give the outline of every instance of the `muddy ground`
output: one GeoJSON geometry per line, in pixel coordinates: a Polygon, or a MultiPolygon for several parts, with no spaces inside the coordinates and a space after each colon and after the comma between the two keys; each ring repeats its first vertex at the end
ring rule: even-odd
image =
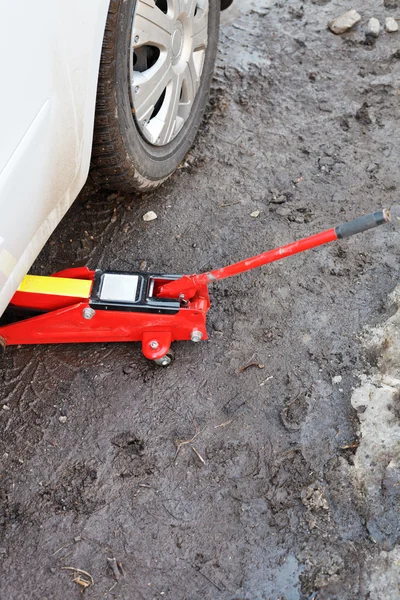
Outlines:
{"type": "MultiPolygon", "coordinates": [[[[0,371],[1,423],[1,599],[42,600],[82,598],[82,587],[68,566],[90,572],[94,582],[85,590],[85,598],[200,600],[393,600],[400,597],[399,436],[398,361],[390,358],[391,385],[376,383],[385,368],[381,354],[392,342],[391,325],[398,296],[390,296],[399,280],[398,220],[389,226],[213,286],[207,343],[175,343],[175,362],[168,370],[153,366],[142,357],[138,344],[25,347],[8,350],[0,371]],[[385,403],[386,435],[380,431],[381,410],[367,411],[373,395],[369,386],[388,392],[393,401],[385,403]],[[383,328],[379,343],[366,343],[365,332],[383,328]],[[113,574],[110,557],[123,566],[113,574]]],[[[400,181],[399,106],[400,34],[383,33],[376,41],[364,39],[368,17],[400,16],[398,1],[356,0],[350,4],[341,0],[247,0],[225,14],[210,106],[203,128],[186,162],[162,189],[145,197],[123,196],[86,187],[37,260],[32,272],[43,274],[77,264],[113,269],[190,272],[216,267],[337,224],[380,207],[397,205],[400,181]],[[337,38],[325,28],[328,20],[351,7],[361,10],[362,22],[354,31],[337,38]],[[144,224],[142,215],[154,209],[159,219],[144,224]]]]}

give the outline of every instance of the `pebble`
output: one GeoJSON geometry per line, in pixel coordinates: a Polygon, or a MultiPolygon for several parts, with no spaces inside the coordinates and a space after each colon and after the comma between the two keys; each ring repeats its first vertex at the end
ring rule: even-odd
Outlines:
{"type": "Polygon", "coordinates": [[[273,204],[282,204],[286,202],[287,201],[287,197],[283,194],[278,196],[273,195],[270,201],[273,204]]]}
{"type": "Polygon", "coordinates": [[[397,21],[392,17],[388,17],[385,21],[385,28],[387,32],[391,33],[396,32],[399,30],[399,26],[397,21]]]}
{"type": "Polygon", "coordinates": [[[58,420],[59,420],[59,422],[64,424],[65,423],[67,422],[67,417],[65,416],[60,416],[58,420]]]}
{"type": "Polygon", "coordinates": [[[335,160],[331,157],[327,156],[325,157],[321,157],[319,160],[319,166],[322,167],[331,167],[335,164],[335,160]]]}
{"type": "Polygon", "coordinates": [[[375,18],[371,18],[368,23],[367,28],[367,35],[370,35],[376,38],[379,36],[380,32],[380,24],[379,20],[375,18]]]}
{"type": "Polygon", "coordinates": [[[145,222],[149,222],[154,220],[157,219],[157,215],[154,211],[150,211],[143,215],[143,219],[145,222]]]}
{"type": "Polygon", "coordinates": [[[291,212],[290,208],[285,207],[279,208],[278,208],[275,213],[281,216],[287,216],[291,214],[291,212]]]}
{"type": "Polygon", "coordinates": [[[212,324],[213,329],[218,332],[223,332],[223,322],[221,321],[217,321],[212,324]]]}
{"type": "Polygon", "coordinates": [[[7,410],[6,411],[10,410],[10,407],[6,404],[5,404],[2,406],[3,410],[7,410]]]}
{"type": "Polygon", "coordinates": [[[342,380],[342,376],[338,375],[337,375],[332,378],[332,382],[333,384],[337,384],[341,382],[342,380]]]}
{"type": "Polygon", "coordinates": [[[260,211],[258,210],[253,211],[250,215],[250,216],[254,218],[255,218],[259,217],[260,213],[260,211]]]}
{"type": "Polygon", "coordinates": [[[338,35],[344,33],[350,29],[360,21],[361,17],[359,13],[353,9],[346,12],[340,16],[334,19],[327,24],[329,28],[334,34],[338,35]]]}

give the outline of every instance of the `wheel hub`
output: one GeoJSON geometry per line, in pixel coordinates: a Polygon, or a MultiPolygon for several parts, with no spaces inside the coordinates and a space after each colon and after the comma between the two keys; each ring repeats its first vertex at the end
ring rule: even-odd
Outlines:
{"type": "Polygon", "coordinates": [[[172,53],[172,59],[178,61],[182,51],[184,39],[184,34],[182,22],[178,20],[175,26],[176,28],[172,36],[172,41],[171,45],[172,53]]]}
{"type": "Polygon", "coordinates": [[[146,141],[157,146],[164,146],[173,140],[179,133],[190,115],[200,82],[208,39],[208,16],[209,0],[153,0],[153,4],[147,0],[137,0],[132,29],[130,72],[130,88],[134,118],[140,132],[146,141]]]}

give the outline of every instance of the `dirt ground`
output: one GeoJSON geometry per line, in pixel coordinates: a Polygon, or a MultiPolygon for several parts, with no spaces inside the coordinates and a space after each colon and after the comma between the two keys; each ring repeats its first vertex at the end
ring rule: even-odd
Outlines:
{"type": "MultiPolygon", "coordinates": [[[[399,362],[382,354],[392,342],[398,296],[391,295],[399,280],[399,239],[396,217],[389,226],[284,261],[212,287],[208,342],[174,344],[174,365],[164,370],[142,358],[139,344],[106,344],[12,348],[7,352],[0,371],[1,427],[0,597],[6,600],[59,600],[81,598],[84,580],[90,581],[83,597],[135,600],[394,600],[400,597],[399,362]],[[373,398],[382,391],[391,395],[383,412],[373,398]],[[365,339],[381,330],[379,344],[365,339]],[[390,383],[380,380],[382,371],[391,375],[390,383]]],[[[400,16],[399,1],[327,0],[246,0],[224,14],[218,60],[208,114],[191,154],[173,178],[155,194],[139,197],[101,192],[87,186],[36,262],[32,272],[43,274],[78,264],[111,269],[187,273],[217,267],[332,226],[381,207],[397,205],[400,180],[399,114],[400,34],[382,33],[376,41],[364,38],[369,17],[400,16]],[[362,23],[351,33],[335,37],[326,27],[328,21],[350,7],[361,11],[362,23]],[[159,219],[146,224],[141,216],[154,209],[159,219]]]]}

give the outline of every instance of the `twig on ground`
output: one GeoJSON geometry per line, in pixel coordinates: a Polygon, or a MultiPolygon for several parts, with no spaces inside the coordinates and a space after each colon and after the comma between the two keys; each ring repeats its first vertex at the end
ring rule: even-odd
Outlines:
{"type": "Polygon", "coordinates": [[[259,384],[260,386],[261,387],[265,385],[269,380],[273,379],[273,376],[272,375],[268,377],[259,384]]]}
{"type": "Polygon", "coordinates": [[[202,463],[204,465],[206,464],[204,459],[203,458],[193,445],[191,445],[191,448],[196,455],[202,463]]]}
{"type": "Polygon", "coordinates": [[[248,369],[249,368],[255,366],[259,368],[260,369],[264,369],[265,367],[265,365],[261,363],[253,362],[251,362],[239,368],[239,372],[241,373],[248,369]]]}
{"type": "Polygon", "coordinates": [[[123,573],[122,574],[119,568],[120,562],[119,564],[115,558],[107,558],[107,560],[113,572],[114,578],[115,576],[116,581],[119,581],[120,578],[123,573]]]}
{"type": "Polygon", "coordinates": [[[122,576],[125,576],[125,573],[121,562],[119,561],[117,561],[117,565],[120,572],[122,576]]]}
{"type": "Polygon", "coordinates": [[[347,444],[341,447],[340,449],[342,450],[349,449],[358,448],[360,444],[358,443],[353,443],[351,444],[347,444]]]}
{"type": "Polygon", "coordinates": [[[180,440],[178,439],[175,441],[176,445],[176,450],[174,458],[174,462],[175,462],[179,453],[180,449],[184,446],[192,443],[197,436],[205,430],[205,428],[201,431],[198,430],[196,426],[196,432],[194,436],[190,439],[186,440],[180,440]]]}
{"type": "Polygon", "coordinates": [[[215,429],[219,428],[224,427],[232,423],[233,421],[234,420],[229,420],[229,421],[222,423],[221,424],[214,427],[215,429]]]}
{"type": "Polygon", "coordinates": [[[240,202],[234,202],[232,203],[224,203],[220,204],[220,208],[225,207],[234,206],[232,205],[240,204],[240,202]]]}
{"type": "Polygon", "coordinates": [[[74,567],[61,567],[62,570],[66,570],[73,571],[75,575],[73,579],[73,581],[79,585],[80,585],[85,589],[91,585],[94,585],[94,580],[92,576],[87,572],[81,569],[74,567]],[[80,576],[83,575],[87,577],[88,579],[80,576]]]}
{"type": "Polygon", "coordinates": [[[68,544],[67,544],[63,546],[58,549],[58,550],[53,553],[53,556],[57,554],[62,550],[68,547],[70,545],[68,544]]]}

